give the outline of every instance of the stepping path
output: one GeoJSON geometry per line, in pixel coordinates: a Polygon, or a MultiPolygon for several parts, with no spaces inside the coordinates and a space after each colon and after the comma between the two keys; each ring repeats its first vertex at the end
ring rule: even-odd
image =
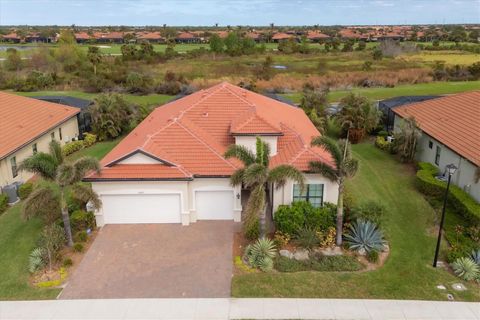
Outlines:
{"type": "Polygon", "coordinates": [[[480,320],[480,303],[427,301],[387,300],[315,299],[235,299],[114,299],[80,300],[22,301],[10,301],[0,302],[0,319],[176,319],[206,319],[210,320],[245,319],[363,319],[369,320],[380,319],[384,320],[393,319],[422,319],[449,320],[453,319],[470,320],[480,320]]]}

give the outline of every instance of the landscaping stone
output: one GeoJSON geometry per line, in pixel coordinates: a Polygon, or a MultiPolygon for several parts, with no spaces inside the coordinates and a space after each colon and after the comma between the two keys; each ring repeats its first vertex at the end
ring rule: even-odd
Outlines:
{"type": "Polygon", "coordinates": [[[465,284],[459,283],[454,283],[453,285],[452,283],[452,288],[457,291],[465,291],[468,289],[463,285],[465,284]]]}
{"type": "Polygon", "coordinates": [[[450,301],[454,301],[454,296],[451,294],[447,294],[447,299],[450,301]]]}
{"type": "Polygon", "coordinates": [[[301,249],[297,249],[293,255],[293,258],[296,260],[301,261],[308,260],[309,258],[309,252],[307,250],[301,249]]]}
{"type": "Polygon", "coordinates": [[[383,252],[389,252],[390,250],[390,248],[388,244],[385,244],[383,248],[383,252]]]}
{"type": "Polygon", "coordinates": [[[446,290],[446,287],[443,285],[437,285],[436,288],[440,290],[446,290]]]}
{"type": "Polygon", "coordinates": [[[279,251],[280,256],[286,257],[290,259],[294,258],[294,254],[288,250],[284,249],[279,251]]]}
{"type": "Polygon", "coordinates": [[[363,248],[361,248],[361,249],[357,251],[357,254],[361,256],[366,256],[367,253],[365,249],[363,248]]]}

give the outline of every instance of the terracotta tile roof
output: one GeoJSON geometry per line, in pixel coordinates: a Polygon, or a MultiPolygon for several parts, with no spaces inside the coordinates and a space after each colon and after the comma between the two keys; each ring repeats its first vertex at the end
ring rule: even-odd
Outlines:
{"type": "Polygon", "coordinates": [[[107,176],[109,180],[141,180],[164,179],[173,179],[184,180],[191,179],[191,177],[179,168],[174,166],[150,164],[118,164],[111,167],[103,167],[101,175],[92,174],[84,181],[97,180],[101,179],[107,176]]]}
{"type": "Polygon", "coordinates": [[[476,165],[480,167],[480,91],[473,91],[406,105],[392,109],[395,113],[404,118],[412,116],[416,119],[421,129],[427,134],[445,145],[460,155],[476,165]]]}
{"type": "Polygon", "coordinates": [[[260,34],[256,32],[247,32],[245,35],[245,37],[256,40],[256,39],[260,39],[261,38],[261,34],[260,34]]]}
{"type": "Polygon", "coordinates": [[[79,113],[80,109],[44,101],[20,96],[0,91],[0,160],[19,148],[40,136],[79,113]]]}
{"type": "Polygon", "coordinates": [[[331,37],[318,31],[308,31],[307,36],[307,38],[311,40],[320,39],[326,39],[331,37]]]}
{"type": "Polygon", "coordinates": [[[96,39],[123,39],[124,35],[124,33],[122,32],[117,32],[113,31],[115,32],[95,32],[92,36],[96,39]]]}
{"type": "Polygon", "coordinates": [[[188,32],[182,32],[178,34],[176,38],[181,39],[191,39],[198,38],[198,36],[192,33],[188,32]]]}
{"type": "Polygon", "coordinates": [[[18,34],[14,32],[12,33],[11,33],[1,36],[3,39],[10,39],[17,40],[21,38],[17,35],[18,34]]]}
{"type": "Polygon", "coordinates": [[[285,33],[276,33],[272,36],[272,40],[283,40],[293,38],[293,35],[285,33]]]}
{"type": "MultiPolygon", "coordinates": [[[[323,149],[309,147],[312,137],[318,136],[319,132],[301,109],[224,82],[208,89],[200,91],[157,108],[100,162],[104,168],[100,175],[91,175],[87,179],[118,179],[122,172],[127,177],[133,177],[143,165],[136,167],[124,167],[119,171],[112,171],[117,165],[112,163],[137,150],[147,153],[177,168],[188,177],[203,176],[228,176],[243,165],[236,159],[225,159],[223,155],[229,145],[236,142],[231,131],[245,133],[270,133],[281,134],[278,138],[277,154],[271,158],[271,166],[290,163],[305,171],[308,171],[308,160],[316,160],[326,162],[333,165],[331,155],[323,149]],[[129,168],[135,169],[130,173],[129,168]]],[[[169,178],[162,172],[149,167],[151,178],[169,178]]],[[[166,165],[159,162],[158,166],[162,168],[166,165]]]]}
{"type": "Polygon", "coordinates": [[[89,40],[91,38],[89,34],[85,32],[78,32],[80,33],[75,33],[75,35],[74,35],[76,40],[89,40]]]}
{"type": "Polygon", "coordinates": [[[144,40],[158,40],[165,39],[161,36],[160,32],[141,32],[143,33],[139,33],[136,35],[137,39],[144,40]]]}

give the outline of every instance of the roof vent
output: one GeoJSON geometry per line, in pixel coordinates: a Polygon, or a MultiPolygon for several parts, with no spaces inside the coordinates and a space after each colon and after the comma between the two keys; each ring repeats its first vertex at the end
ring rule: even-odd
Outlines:
{"type": "Polygon", "coordinates": [[[243,90],[242,95],[244,97],[248,96],[247,95],[247,91],[245,90],[243,90]]]}
{"type": "Polygon", "coordinates": [[[204,112],[203,115],[204,117],[208,117],[208,112],[204,112]]]}

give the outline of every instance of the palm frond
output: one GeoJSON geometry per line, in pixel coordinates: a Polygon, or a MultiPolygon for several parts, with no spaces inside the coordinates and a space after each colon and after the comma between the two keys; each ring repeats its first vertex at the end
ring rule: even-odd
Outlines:
{"type": "Polygon", "coordinates": [[[224,153],[224,157],[226,158],[230,158],[234,157],[243,162],[245,166],[249,166],[251,164],[255,163],[255,155],[247,148],[241,145],[237,145],[233,144],[228,147],[226,152],[224,153]]]}
{"type": "Polygon", "coordinates": [[[290,179],[294,181],[300,185],[301,190],[304,190],[305,184],[305,178],[302,172],[296,168],[290,165],[280,165],[270,170],[268,178],[268,181],[275,184],[276,187],[279,188],[285,185],[288,179],[290,179]]]}
{"type": "Polygon", "coordinates": [[[257,185],[251,192],[249,197],[247,203],[245,210],[245,223],[247,224],[255,219],[258,219],[265,206],[266,194],[265,190],[264,185],[257,185]]]}
{"type": "Polygon", "coordinates": [[[84,203],[91,202],[96,209],[100,209],[102,205],[102,203],[97,193],[94,192],[90,185],[82,183],[76,183],[71,186],[70,190],[72,191],[72,198],[79,200],[84,203]]]}
{"type": "Polygon", "coordinates": [[[334,160],[337,167],[341,164],[343,157],[342,151],[336,141],[326,136],[320,136],[313,138],[313,139],[311,143],[312,146],[318,146],[322,147],[328,151],[332,156],[334,160]]]}
{"type": "Polygon", "coordinates": [[[49,150],[50,154],[55,160],[58,166],[59,165],[63,163],[63,155],[60,143],[55,140],[52,140],[49,144],[49,150]]]}
{"type": "Polygon", "coordinates": [[[354,176],[358,170],[359,163],[358,160],[354,159],[349,159],[344,162],[343,169],[345,176],[350,178],[354,176]]]}
{"type": "Polygon", "coordinates": [[[260,164],[254,163],[246,168],[243,175],[243,181],[247,187],[250,187],[259,184],[263,184],[267,181],[267,177],[268,171],[266,167],[260,164]]]}
{"type": "Polygon", "coordinates": [[[33,217],[38,217],[42,218],[45,222],[50,223],[54,221],[59,217],[61,213],[60,202],[60,198],[58,192],[52,187],[48,185],[43,184],[36,187],[24,202],[21,209],[21,214],[23,218],[27,220],[33,217]]]}
{"type": "Polygon", "coordinates": [[[100,165],[97,159],[96,159],[92,157],[82,157],[74,162],[73,165],[74,173],[73,182],[79,182],[84,177],[87,172],[91,171],[95,171],[98,173],[100,170],[100,165]]]}
{"type": "Polygon", "coordinates": [[[240,168],[242,169],[238,169],[231,175],[230,180],[230,184],[233,186],[237,186],[242,184],[243,182],[243,178],[245,170],[244,168],[240,168]]]}
{"type": "Polygon", "coordinates": [[[48,154],[40,152],[27,158],[19,165],[19,170],[23,170],[31,172],[39,175],[46,179],[52,180],[55,178],[57,166],[57,163],[54,157],[48,154]]]}
{"type": "Polygon", "coordinates": [[[313,161],[309,163],[310,170],[313,172],[322,174],[322,175],[328,179],[333,182],[337,182],[339,178],[339,176],[337,170],[336,170],[330,166],[322,162],[317,161],[313,161]]]}
{"type": "Polygon", "coordinates": [[[70,184],[73,183],[75,176],[75,170],[72,164],[70,163],[64,163],[58,167],[56,177],[56,182],[62,187],[70,184]]]}

